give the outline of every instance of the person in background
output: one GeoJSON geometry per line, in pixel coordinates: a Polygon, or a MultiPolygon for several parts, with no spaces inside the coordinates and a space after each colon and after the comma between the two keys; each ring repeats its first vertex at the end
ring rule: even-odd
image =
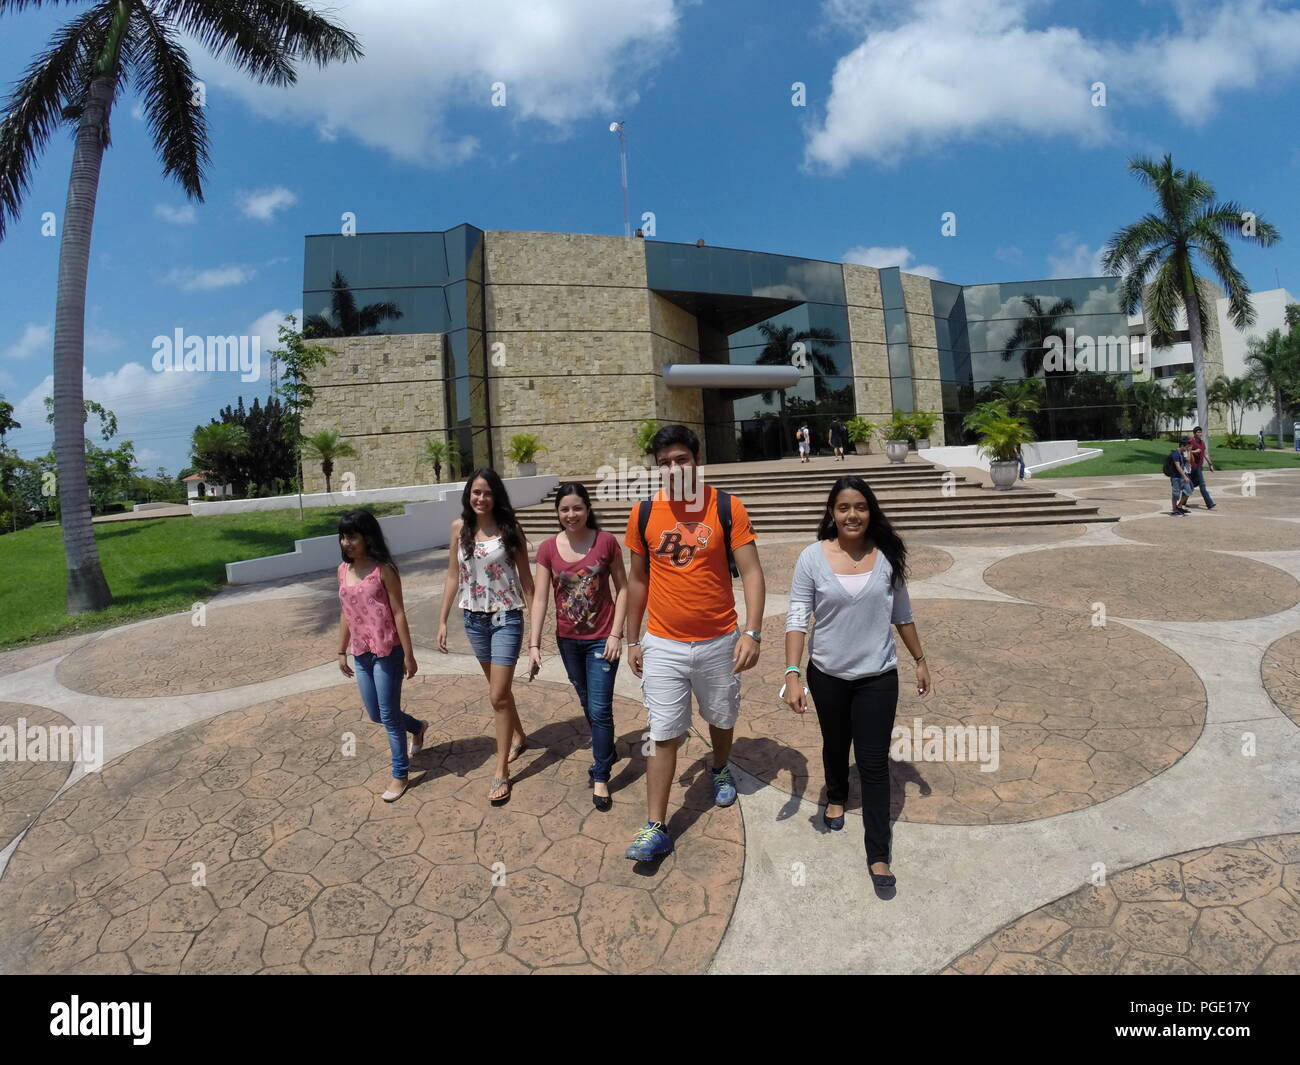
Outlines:
{"type": "Polygon", "coordinates": [[[803,424],[797,429],[796,438],[801,463],[805,463],[810,461],[810,431],[807,425],[803,424]]]}
{"type": "Polygon", "coordinates": [[[488,799],[495,805],[506,803],[512,790],[507,766],[523,753],[527,742],[511,687],[524,635],[524,607],[532,601],[534,590],[526,537],[514,514],[505,486],[496,471],[485,467],[475,470],[467,480],[462,495],[462,516],[453,522],[450,530],[449,559],[437,634],[438,651],[447,653],[448,620],[455,601],[460,607],[469,644],[488,681],[496,735],[496,774],[490,781],[488,799]]]}
{"type": "Polygon", "coordinates": [[[422,750],[427,725],[402,711],[400,703],[403,678],[412,678],[418,670],[405,613],[400,579],[378,520],[368,510],[358,509],[344,513],[337,528],[343,560],[337,571],[341,609],[338,662],[342,674],[356,678],[367,717],[385,727],[390,744],[392,780],[380,797],[386,802],[397,801],[408,787],[409,758],[422,750]],[[348,651],[354,655],[355,670],[347,664],[348,651]]]}
{"type": "Polygon", "coordinates": [[[1190,445],[1188,471],[1190,475],[1189,480],[1190,485],[1199,489],[1207,510],[1214,510],[1216,505],[1208,491],[1204,475],[1205,467],[1214,472],[1214,464],[1208,452],[1208,447],[1202,435],[1202,427],[1198,425],[1194,427],[1190,445]]]}
{"type": "Polygon", "coordinates": [[[847,445],[848,439],[847,429],[841,420],[837,417],[830,424],[828,435],[828,442],[836,457],[842,461],[845,460],[844,450],[847,445]]]}
{"type": "Polygon", "coordinates": [[[557,644],[566,672],[577,693],[591,731],[593,764],[588,771],[595,807],[604,813],[612,807],[609,789],[610,771],[616,759],[612,697],[622,646],[627,594],[622,552],[616,537],[600,529],[587,489],[577,481],[558,486],[555,503],[560,532],[542,542],[537,551],[530,646],[530,679],[541,667],[541,636],[553,588],[556,604],[557,644]]]}
{"type": "Polygon", "coordinates": [[[889,752],[899,693],[898,657],[892,625],[916,662],[916,692],[923,697],[931,690],[930,676],[914,621],[907,586],[907,548],[886,517],[865,480],[849,474],[838,479],[831,488],[815,542],[806,547],[795,562],[786,625],[786,683],[781,696],[797,714],[806,712],[800,668],[809,621],[815,618],[806,677],[822,733],[826,799],[823,821],[830,830],[842,830],[849,787],[849,754],[852,747],[860,773],[868,870],[874,885],[884,890],[896,886],[890,867],[890,805],[889,752]]]}
{"type": "Polygon", "coordinates": [[[1263,427],[1260,427],[1257,433],[1257,450],[1261,451],[1265,450],[1265,436],[1263,427]]]}
{"type": "Polygon", "coordinates": [[[1164,471],[1171,481],[1172,505],[1171,516],[1184,516],[1190,512],[1186,506],[1192,490],[1188,476],[1190,437],[1183,436],[1179,446],[1167,455],[1164,465],[1164,471]]]}

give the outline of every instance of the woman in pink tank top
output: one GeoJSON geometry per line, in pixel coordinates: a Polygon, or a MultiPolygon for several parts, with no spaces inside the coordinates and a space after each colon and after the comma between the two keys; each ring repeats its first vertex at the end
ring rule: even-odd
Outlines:
{"type": "Polygon", "coordinates": [[[392,781],[381,797],[389,803],[400,797],[408,785],[409,759],[421,750],[427,725],[400,710],[401,680],[414,676],[417,669],[403,603],[400,578],[377,519],[367,510],[353,510],[344,514],[338,526],[343,561],[337,570],[341,608],[338,660],[343,675],[356,678],[365,710],[372,721],[383,724],[388,734],[392,761],[392,781]],[[346,661],[349,651],[354,656],[355,670],[346,661]]]}

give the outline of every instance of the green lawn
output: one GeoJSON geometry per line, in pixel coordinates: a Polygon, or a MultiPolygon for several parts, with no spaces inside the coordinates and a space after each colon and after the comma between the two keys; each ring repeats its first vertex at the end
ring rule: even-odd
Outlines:
{"type": "MultiPolygon", "coordinates": [[[[1080,448],[1102,448],[1103,454],[1095,458],[1034,473],[1032,479],[1059,477],[1104,476],[1162,472],[1164,458],[1176,445],[1170,442],[1145,440],[1116,442],[1080,442],[1080,448]]],[[[1289,451],[1232,450],[1222,446],[1222,438],[1211,439],[1211,458],[1218,470],[1300,467],[1300,453],[1289,451]]]]}
{"type": "MultiPolygon", "coordinates": [[[[102,612],[71,617],[66,612],[66,573],[61,530],[57,525],[37,526],[0,537],[0,564],[6,577],[0,585],[0,650],[187,609],[196,601],[206,600],[225,585],[225,563],[292,551],[294,540],[333,533],[343,508],[309,508],[300,522],[297,509],[202,518],[182,517],[100,523],[94,526],[100,557],[115,602],[102,612]]],[[[404,512],[403,503],[368,505],[377,516],[404,512]]]]}

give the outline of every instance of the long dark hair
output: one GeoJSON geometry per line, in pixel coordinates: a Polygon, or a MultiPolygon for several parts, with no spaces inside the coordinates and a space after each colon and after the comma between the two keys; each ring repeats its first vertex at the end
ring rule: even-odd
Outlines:
{"type": "Polygon", "coordinates": [[[838,534],[833,512],[838,495],[845,490],[854,490],[861,493],[868,503],[870,515],[865,537],[882,552],[891,565],[891,588],[896,588],[899,582],[907,579],[907,550],[906,545],[887,519],[874,494],[864,479],[855,475],[845,475],[837,479],[831,487],[826,504],[826,509],[817,533],[818,540],[836,539],[838,534]]]}
{"type": "Polygon", "coordinates": [[[465,484],[462,495],[462,528],[460,534],[460,544],[463,556],[466,560],[472,557],[477,526],[477,516],[471,505],[471,489],[475,479],[484,479],[488,484],[493,496],[493,516],[499,528],[507,559],[511,565],[515,566],[515,555],[522,545],[523,537],[506,489],[498,473],[489,467],[480,467],[472,472],[465,484]]]}
{"type": "MultiPolygon", "coordinates": [[[[381,526],[373,513],[365,509],[354,509],[343,514],[339,521],[338,532],[340,538],[347,533],[360,535],[365,545],[367,554],[379,565],[388,564],[397,569],[386,542],[381,526]]],[[[343,562],[352,561],[340,546],[343,562]]]]}
{"type": "Polygon", "coordinates": [[[563,531],[563,522],[558,520],[558,512],[562,499],[568,495],[578,495],[584,503],[587,509],[587,516],[586,527],[593,530],[599,530],[600,526],[598,518],[592,506],[587,488],[579,482],[567,482],[558,486],[555,497],[555,507],[557,514],[557,521],[563,531]]]}

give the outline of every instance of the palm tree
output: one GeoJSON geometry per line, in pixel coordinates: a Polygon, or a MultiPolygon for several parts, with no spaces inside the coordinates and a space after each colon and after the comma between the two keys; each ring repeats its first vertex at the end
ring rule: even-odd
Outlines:
{"type": "Polygon", "coordinates": [[[1209,432],[1208,399],[1204,362],[1204,339],[1218,326],[1207,282],[1195,273],[1197,252],[1227,293],[1230,320],[1243,331],[1256,320],[1248,285],[1233,260],[1227,238],[1234,236],[1259,246],[1270,246],[1279,238],[1275,227],[1257,216],[1244,212],[1237,202],[1216,202],[1214,188],[1196,173],[1175,169],[1168,153],[1159,164],[1148,158],[1134,158],[1128,166],[1140,182],[1155,193],[1159,209],[1115,233],[1105,248],[1101,265],[1111,275],[1122,276],[1121,293],[1125,312],[1132,315],[1141,304],[1153,345],[1163,348],[1173,344],[1180,310],[1185,314],[1195,377],[1197,421],[1209,432]]]}
{"type": "Polygon", "coordinates": [[[243,494],[238,471],[238,458],[248,453],[249,445],[249,435],[243,427],[229,422],[222,422],[199,427],[193,431],[191,445],[191,456],[197,466],[214,474],[221,485],[231,484],[238,494],[243,494]]]}
{"type": "Polygon", "coordinates": [[[1125,390],[1125,403],[1130,409],[1130,415],[1139,436],[1154,436],[1158,430],[1159,422],[1164,416],[1168,407],[1168,394],[1161,384],[1153,379],[1131,381],[1125,390]]]}
{"type": "Polygon", "coordinates": [[[390,319],[399,319],[404,315],[396,303],[388,302],[372,303],[359,308],[344,276],[337,270],[332,281],[331,313],[329,317],[319,314],[308,315],[304,323],[303,336],[308,338],[361,336],[376,334],[379,324],[390,319]]]}
{"type": "Polygon", "coordinates": [[[1280,447],[1282,443],[1284,429],[1283,418],[1283,394],[1300,381],[1300,330],[1291,329],[1290,336],[1275,328],[1263,338],[1252,337],[1247,342],[1246,365],[1250,374],[1272,397],[1280,447]]]}
{"type": "Polygon", "coordinates": [[[1261,394],[1259,383],[1255,378],[1245,375],[1235,378],[1230,378],[1220,374],[1211,384],[1208,393],[1211,404],[1227,411],[1229,415],[1230,432],[1234,435],[1239,434],[1240,422],[1246,409],[1258,405],[1261,394]]]}
{"type": "MultiPolygon", "coordinates": [[[[165,175],[176,180],[190,198],[201,202],[209,148],[205,111],[193,102],[195,75],[180,36],[188,35],[259,82],[285,86],[296,81],[296,63],[302,59],[319,65],[361,57],[355,37],[295,0],[164,0],[89,0],[87,9],[56,32],[48,48],[32,63],[6,103],[0,130],[0,240],[9,221],[16,221],[37,160],[53,132],[65,124],[76,129],[68,193],[62,223],[54,340],[55,451],[67,574],[67,608],[70,615],[104,608],[113,600],[102,570],[93,531],[82,427],[85,301],[91,238],[103,155],[109,144],[110,118],[116,100],[132,81],[141,96],[145,118],[165,175]]],[[[0,0],[0,15],[30,7],[52,6],[59,0],[0,0]]]]}
{"type": "Polygon", "coordinates": [[[341,439],[340,433],[333,430],[322,430],[302,439],[303,452],[307,457],[321,462],[321,468],[325,477],[327,494],[332,491],[331,478],[334,467],[334,459],[345,457],[356,457],[358,453],[351,443],[341,439]]]}
{"type": "Polygon", "coordinates": [[[454,438],[444,440],[431,437],[425,440],[421,451],[417,456],[417,465],[432,465],[435,473],[435,483],[441,483],[441,471],[444,464],[453,469],[459,461],[459,451],[458,446],[454,438]]]}

